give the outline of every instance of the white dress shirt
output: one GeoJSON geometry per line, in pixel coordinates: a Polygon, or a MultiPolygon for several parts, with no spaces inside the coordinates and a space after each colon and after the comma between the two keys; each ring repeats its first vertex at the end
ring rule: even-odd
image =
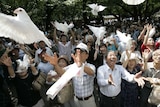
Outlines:
{"type": "Polygon", "coordinates": [[[100,92],[104,95],[110,97],[116,96],[120,93],[121,89],[121,80],[122,78],[129,82],[133,82],[134,80],[134,75],[129,73],[123,66],[119,65],[115,65],[115,67],[112,71],[111,68],[106,64],[105,64],[101,66],[97,69],[97,81],[100,88],[100,92]],[[112,75],[113,81],[115,83],[115,87],[114,85],[110,85],[108,82],[108,79],[110,74],[112,75]]]}
{"type": "Polygon", "coordinates": [[[69,40],[65,45],[61,42],[58,42],[58,48],[60,57],[62,55],[67,55],[70,61],[71,59],[71,54],[72,48],[72,44],[69,40]]]}

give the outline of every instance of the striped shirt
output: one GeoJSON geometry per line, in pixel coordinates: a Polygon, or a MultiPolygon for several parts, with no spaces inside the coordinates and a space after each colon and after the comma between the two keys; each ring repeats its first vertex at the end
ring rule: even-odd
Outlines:
{"type": "MultiPolygon", "coordinates": [[[[87,74],[84,72],[83,72],[82,76],[77,76],[72,79],[73,80],[74,88],[74,92],[77,97],[82,98],[87,97],[93,94],[94,86],[94,81],[95,75],[93,76],[91,76],[87,74]]],[[[84,65],[90,67],[95,73],[95,66],[93,64],[85,63],[86,64],[84,65]]]]}

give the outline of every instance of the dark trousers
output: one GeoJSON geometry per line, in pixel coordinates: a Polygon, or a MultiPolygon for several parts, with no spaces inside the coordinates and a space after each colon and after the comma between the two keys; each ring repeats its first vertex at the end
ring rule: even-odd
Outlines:
{"type": "Polygon", "coordinates": [[[113,97],[108,97],[104,95],[101,93],[100,96],[101,101],[100,102],[100,107],[120,107],[120,99],[121,97],[119,93],[117,96],[113,97]]]}
{"type": "Polygon", "coordinates": [[[158,107],[155,105],[149,104],[148,102],[148,98],[151,92],[151,89],[147,87],[144,86],[142,90],[141,88],[140,97],[140,107],[158,107]]]}

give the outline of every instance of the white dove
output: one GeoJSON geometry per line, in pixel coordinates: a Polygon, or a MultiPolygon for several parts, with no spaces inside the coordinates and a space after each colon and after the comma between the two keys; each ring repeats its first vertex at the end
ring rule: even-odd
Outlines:
{"type": "Polygon", "coordinates": [[[116,33],[120,41],[119,46],[122,47],[124,48],[122,49],[126,49],[126,45],[128,42],[128,41],[132,39],[130,34],[125,35],[127,34],[125,33],[123,33],[118,30],[116,30],[116,33]]]}
{"type": "Polygon", "coordinates": [[[38,42],[42,40],[50,47],[51,47],[51,44],[47,37],[45,36],[43,32],[38,29],[37,27],[32,21],[26,12],[23,8],[18,8],[13,12],[18,16],[5,15],[7,14],[0,13],[0,31],[1,37],[4,37],[12,39],[21,44],[32,44],[30,43],[38,42]]]}
{"type": "Polygon", "coordinates": [[[95,43],[95,44],[100,45],[100,40],[103,39],[104,36],[106,32],[106,28],[104,27],[96,27],[88,25],[87,25],[89,28],[94,34],[97,38],[96,42],[95,43]]]}
{"type": "Polygon", "coordinates": [[[95,4],[88,4],[88,5],[92,10],[91,11],[93,15],[97,16],[98,14],[98,12],[103,11],[106,7],[101,5],[95,4]]]}
{"type": "Polygon", "coordinates": [[[127,43],[129,39],[130,40],[131,39],[131,35],[129,34],[126,35],[126,33],[123,33],[118,30],[116,30],[116,33],[118,37],[121,42],[127,43]]]}
{"type": "Polygon", "coordinates": [[[24,71],[22,70],[27,70],[29,66],[30,62],[29,57],[26,53],[23,57],[23,61],[20,59],[19,59],[15,61],[19,64],[18,65],[16,73],[19,73],[24,71]]]}
{"type": "Polygon", "coordinates": [[[73,22],[72,24],[71,22],[68,26],[67,22],[61,23],[60,23],[56,21],[54,22],[54,26],[55,26],[57,30],[67,33],[68,33],[69,29],[73,28],[74,26],[73,22]]]}
{"type": "Polygon", "coordinates": [[[129,5],[138,5],[144,2],[146,0],[122,0],[123,2],[129,5]]]}

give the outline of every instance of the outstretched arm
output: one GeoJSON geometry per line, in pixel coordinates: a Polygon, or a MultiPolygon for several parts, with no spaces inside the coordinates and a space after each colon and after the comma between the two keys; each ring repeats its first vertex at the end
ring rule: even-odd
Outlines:
{"type": "Polygon", "coordinates": [[[139,71],[141,72],[136,73],[134,77],[134,81],[135,81],[139,84],[137,85],[143,87],[145,83],[144,80],[144,79],[145,78],[141,77],[142,71],[139,71]]]}
{"type": "Polygon", "coordinates": [[[64,74],[65,71],[58,65],[58,57],[56,53],[55,52],[53,56],[51,56],[47,54],[45,54],[43,55],[44,59],[48,61],[48,63],[49,61],[51,65],[52,64],[54,66],[55,70],[58,74],[59,76],[60,74],[60,76],[64,74]]]}

